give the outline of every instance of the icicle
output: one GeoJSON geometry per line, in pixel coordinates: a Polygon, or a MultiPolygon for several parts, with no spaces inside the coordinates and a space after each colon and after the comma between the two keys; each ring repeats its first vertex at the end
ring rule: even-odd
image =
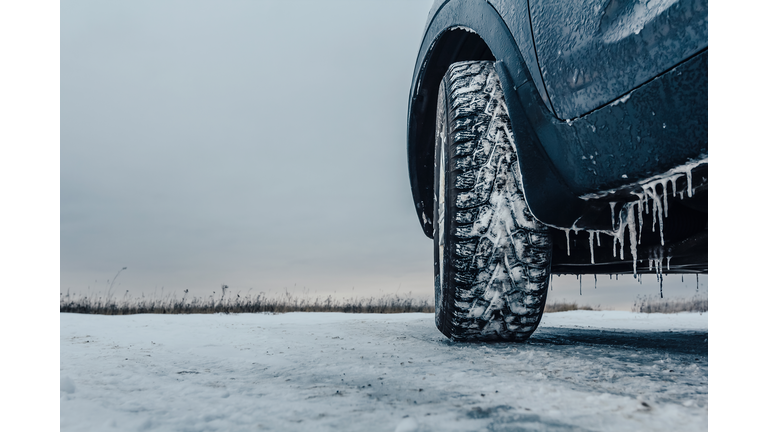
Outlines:
{"type": "Polygon", "coordinates": [[[666,268],[667,266],[667,271],[670,271],[670,266],[671,256],[667,257],[666,256],[667,262],[666,268]]]}
{"type": "Polygon", "coordinates": [[[659,228],[660,228],[661,245],[664,245],[663,227],[664,205],[662,204],[662,200],[658,195],[656,191],[655,185],[653,185],[648,191],[653,201],[653,224],[652,231],[655,232],[655,227],[658,219],[659,228]]]}
{"type": "Polygon", "coordinates": [[[632,245],[637,241],[634,237],[635,230],[634,229],[634,209],[632,206],[636,204],[636,202],[628,203],[623,206],[619,216],[619,226],[614,235],[618,240],[620,248],[620,259],[624,260],[624,232],[631,222],[630,233],[630,241],[632,245]]]}
{"type": "MultiPolygon", "coordinates": [[[[609,205],[610,205],[611,213],[611,217],[612,227],[615,231],[616,227],[615,218],[615,208],[616,202],[610,202],[609,205]]],[[[615,258],[615,254],[614,252],[614,256],[615,258]]]]}
{"type": "Polygon", "coordinates": [[[686,171],[687,187],[688,197],[692,197],[693,193],[692,186],[692,167],[689,167],[686,171]]]}
{"type": "Polygon", "coordinates": [[[641,242],[641,238],[643,223],[642,208],[642,204],[641,204],[637,206],[637,214],[639,227],[638,232],[638,244],[642,243],[641,242]]]}
{"type": "Polygon", "coordinates": [[[628,224],[630,231],[630,248],[633,259],[633,273],[637,273],[637,237],[635,223],[635,215],[633,209],[629,212],[628,219],[628,224]]]}
{"type": "Polygon", "coordinates": [[[589,231],[589,242],[590,250],[591,264],[595,264],[594,257],[594,247],[593,243],[594,233],[593,231],[589,231]]]}
{"type": "Polygon", "coordinates": [[[648,194],[647,194],[645,189],[643,187],[643,202],[646,214],[650,214],[650,207],[648,198],[649,198],[648,194]]]}
{"type": "Polygon", "coordinates": [[[667,182],[666,180],[662,182],[663,203],[664,213],[664,217],[668,217],[668,210],[667,189],[667,182]]]}
{"type": "Polygon", "coordinates": [[[680,178],[678,175],[671,180],[672,184],[672,194],[674,197],[677,193],[676,188],[676,183],[678,178],[680,178]]]}
{"type": "Polygon", "coordinates": [[[623,233],[624,235],[624,231],[623,226],[620,232],[619,244],[620,250],[620,259],[623,260],[624,260],[624,248],[623,250],[624,242],[624,238],[623,233]]]}
{"type": "Polygon", "coordinates": [[[597,246],[599,247],[601,246],[600,239],[600,231],[598,231],[596,232],[597,246]]]}
{"type": "Polygon", "coordinates": [[[582,294],[582,280],[581,275],[578,275],[579,284],[580,292],[580,297],[582,294]]]}
{"type": "Polygon", "coordinates": [[[681,282],[685,283],[684,282],[684,275],[681,275],[681,282]]]}
{"type": "Polygon", "coordinates": [[[697,272],[696,277],[696,292],[698,292],[699,288],[699,276],[697,272]]]}
{"type": "Polygon", "coordinates": [[[659,279],[659,285],[660,293],[660,297],[663,298],[663,275],[660,274],[659,279]]]}
{"type": "Polygon", "coordinates": [[[594,274],[595,284],[595,289],[597,289],[597,274],[594,274]]]}
{"type": "Polygon", "coordinates": [[[570,246],[569,237],[570,229],[564,229],[566,237],[567,249],[567,255],[570,256],[570,246]]]}
{"type": "Polygon", "coordinates": [[[655,227],[657,222],[656,219],[656,205],[657,203],[655,197],[652,197],[653,203],[652,218],[653,216],[652,223],[652,232],[655,232],[655,227]]]}
{"type": "Polygon", "coordinates": [[[659,222],[660,232],[659,230],[661,243],[662,247],[665,244],[664,239],[664,235],[663,231],[664,227],[663,219],[661,213],[661,209],[659,209],[660,211],[659,218],[659,222]]]}

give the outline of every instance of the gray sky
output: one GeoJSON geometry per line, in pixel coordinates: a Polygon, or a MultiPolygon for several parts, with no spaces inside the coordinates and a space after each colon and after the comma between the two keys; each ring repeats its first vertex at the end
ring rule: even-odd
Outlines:
{"type": "MultiPolygon", "coordinates": [[[[405,150],[408,93],[417,52],[432,0],[270,1],[98,1],[63,1],[61,9],[61,289],[77,292],[104,290],[119,268],[128,267],[115,282],[119,293],[182,292],[206,297],[225,283],[234,291],[289,291],[348,296],[393,293],[432,296],[432,243],[421,232],[410,197],[405,150]]],[[[578,281],[573,276],[555,279],[551,296],[627,309],[637,295],[659,291],[654,278],[646,276],[641,287],[628,276],[617,282],[601,277],[596,291],[592,276],[584,277],[583,297],[578,297],[578,281]]],[[[664,280],[667,295],[689,296],[695,293],[695,277],[670,277],[664,280]]],[[[706,276],[699,279],[701,288],[706,293],[706,276]]]]}

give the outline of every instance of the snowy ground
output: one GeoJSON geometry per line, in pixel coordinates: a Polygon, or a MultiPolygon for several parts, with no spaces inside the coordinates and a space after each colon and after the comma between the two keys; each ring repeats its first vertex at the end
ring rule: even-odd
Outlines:
{"type": "Polygon", "coordinates": [[[615,311],[577,311],[547,314],[535,335],[526,344],[467,344],[450,342],[435,329],[432,314],[363,315],[320,313],[217,315],[154,315],[104,316],[60,314],[61,431],[156,430],[202,431],[307,430],[415,431],[642,430],[707,430],[708,394],[707,314],[645,315],[615,311]]]}

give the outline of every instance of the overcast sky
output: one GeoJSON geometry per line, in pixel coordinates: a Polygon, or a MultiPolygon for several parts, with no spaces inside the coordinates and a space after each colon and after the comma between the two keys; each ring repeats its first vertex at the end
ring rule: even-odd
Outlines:
{"type": "MultiPolygon", "coordinates": [[[[422,234],[410,196],[405,149],[407,100],[414,65],[431,0],[269,1],[97,1],[61,2],[61,291],[79,292],[104,290],[120,268],[127,267],[115,282],[119,293],[179,293],[183,290],[205,297],[226,283],[233,291],[276,292],[286,289],[317,295],[357,296],[390,293],[432,296],[432,242],[422,234]]],[[[578,280],[572,276],[555,279],[551,297],[579,299],[583,302],[627,309],[637,295],[659,292],[654,277],[646,276],[642,286],[627,276],[618,282],[601,276],[597,291],[592,276],[583,278],[584,296],[578,297],[578,280]]],[[[695,293],[695,276],[665,278],[665,293],[689,297],[695,293]]],[[[700,278],[700,290],[706,292],[706,276],[700,278]]]]}

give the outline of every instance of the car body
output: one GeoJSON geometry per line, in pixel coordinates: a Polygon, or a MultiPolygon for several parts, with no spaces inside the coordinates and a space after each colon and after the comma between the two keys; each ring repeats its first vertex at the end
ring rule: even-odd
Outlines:
{"type": "Polygon", "coordinates": [[[705,0],[584,0],[573,2],[542,0],[436,0],[429,14],[411,85],[408,120],[408,162],[413,199],[424,234],[432,238],[435,120],[438,87],[450,64],[468,60],[493,60],[509,110],[526,201],[533,216],[551,228],[553,243],[551,271],[555,274],[694,273],[707,273],[707,177],[708,163],[707,116],[708,12],[705,0]]]}

